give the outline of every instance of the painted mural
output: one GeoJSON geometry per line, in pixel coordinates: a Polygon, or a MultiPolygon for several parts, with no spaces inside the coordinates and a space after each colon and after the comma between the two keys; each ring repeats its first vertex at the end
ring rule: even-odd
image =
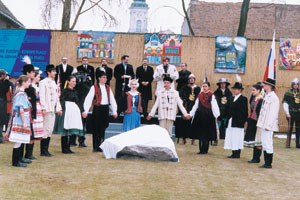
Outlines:
{"type": "Polygon", "coordinates": [[[288,70],[300,70],[300,39],[293,39],[281,38],[280,41],[280,45],[279,49],[280,53],[279,64],[279,69],[288,70]]]}

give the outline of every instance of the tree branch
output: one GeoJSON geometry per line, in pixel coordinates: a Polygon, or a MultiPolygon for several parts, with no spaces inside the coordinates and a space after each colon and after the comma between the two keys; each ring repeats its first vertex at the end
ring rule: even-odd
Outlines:
{"type": "Polygon", "coordinates": [[[95,4],[93,5],[87,9],[81,12],[80,14],[82,14],[88,11],[94,7],[102,1],[103,0],[99,0],[99,1],[95,3],[91,1],[89,1],[95,4]]]}
{"type": "Polygon", "coordinates": [[[70,26],[70,30],[73,30],[78,20],[79,16],[81,13],[81,11],[84,5],[86,0],[83,0],[81,3],[81,4],[76,14],[75,18],[71,27],[70,26]]]}

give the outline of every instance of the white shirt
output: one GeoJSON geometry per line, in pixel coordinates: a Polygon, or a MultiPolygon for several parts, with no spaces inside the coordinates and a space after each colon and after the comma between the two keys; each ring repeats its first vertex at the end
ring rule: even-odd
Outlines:
{"type": "Polygon", "coordinates": [[[63,68],[63,72],[66,72],[67,64],[62,64],[63,68]]]}
{"type": "Polygon", "coordinates": [[[234,97],[234,101],[232,102],[234,102],[242,95],[240,94],[235,96],[234,97]]]}
{"type": "MultiPolygon", "coordinates": [[[[107,93],[105,85],[103,85],[99,84],[101,92],[102,97],[101,98],[101,105],[109,105],[109,107],[113,115],[116,114],[117,114],[117,105],[113,94],[111,88],[110,89],[110,104],[109,104],[108,99],[107,93]]],[[[95,94],[95,88],[93,85],[90,89],[88,94],[85,99],[84,104],[84,112],[87,114],[92,104],[95,94]]]]}
{"type": "MultiPolygon", "coordinates": [[[[212,107],[212,111],[214,116],[216,119],[220,116],[220,112],[219,107],[214,95],[212,95],[211,103],[212,107]]],[[[199,103],[199,98],[197,98],[193,107],[192,110],[191,110],[189,115],[192,117],[194,117],[195,114],[197,109],[198,109],[199,103]]]]}
{"type": "MultiPolygon", "coordinates": [[[[137,91],[133,92],[129,91],[129,94],[134,97],[138,95],[138,92],[137,91]]],[[[133,103],[133,108],[135,104],[135,98],[132,99],[133,103]]]]}

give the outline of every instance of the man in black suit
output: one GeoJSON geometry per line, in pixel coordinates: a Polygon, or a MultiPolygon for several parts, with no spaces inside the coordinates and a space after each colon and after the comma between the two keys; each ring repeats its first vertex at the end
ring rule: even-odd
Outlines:
{"type": "Polygon", "coordinates": [[[137,78],[139,83],[139,87],[138,89],[141,94],[142,98],[142,102],[143,114],[145,118],[148,116],[148,111],[147,113],[148,107],[148,101],[151,100],[152,100],[152,89],[151,84],[153,80],[153,77],[154,71],[152,67],[148,65],[148,59],[144,57],[142,66],[139,66],[136,70],[136,80],[137,78]]]}
{"type": "MultiPolygon", "coordinates": [[[[83,78],[78,78],[81,80],[77,80],[77,83],[75,88],[78,93],[79,101],[79,102],[83,108],[83,106],[85,98],[87,95],[91,86],[94,84],[95,78],[94,67],[88,64],[88,59],[87,57],[83,57],[82,60],[82,65],[78,66],[77,68],[78,74],[80,77],[83,76],[83,78]]],[[[85,139],[85,136],[80,136],[79,138],[78,136],[79,147],[86,147],[88,146],[84,143],[85,139]]],[[[70,141],[71,145],[76,145],[76,135],[72,135],[70,138],[70,141]]],[[[86,118],[83,118],[82,121],[83,121],[84,133],[86,132],[86,118]]]]}
{"type": "Polygon", "coordinates": [[[58,78],[59,76],[60,86],[61,92],[64,89],[65,85],[66,82],[69,76],[77,72],[77,70],[73,67],[72,66],[67,64],[67,57],[63,56],[61,60],[62,62],[63,63],[57,66],[56,67],[56,75],[55,80],[57,84],[58,78]]]}
{"type": "Polygon", "coordinates": [[[96,67],[96,74],[98,73],[99,75],[100,71],[104,71],[105,72],[107,76],[107,80],[106,84],[109,85],[110,85],[110,82],[112,78],[113,72],[112,68],[108,67],[107,64],[107,59],[105,58],[104,57],[101,61],[101,67],[100,65],[97,69],[96,67]]]}
{"type": "Polygon", "coordinates": [[[189,83],[188,80],[189,82],[189,76],[191,73],[191,72],[187,70],[187,65],[186,63],[182,63],[181,66],[181,71],[179,73],[179,77],[176,81],[178,85],[177,86],[177,91],[180,91],[182,87],[183,87],[189,83]]]}
{"type": "MultiPolygon", "coordinates": [[[[115,98],[119,105],[120,103],[120,98],[122,97],[122,93],[129,91],[128,82],[129,84],[129,79],[134,79],[135,75],[134,73],[133,66],[129,64],[128,65],[129,56],[127,55],[125,55],[121,57],[121,63],[115,66],[114,71],[114,76],[116,80],[115,91],[115,98]]],[[[118,109],[121,108],[121,107],[122,106],[118,105],[118,109]]],[[[118,113],[119,115],[119,110],[118,113]]]]}

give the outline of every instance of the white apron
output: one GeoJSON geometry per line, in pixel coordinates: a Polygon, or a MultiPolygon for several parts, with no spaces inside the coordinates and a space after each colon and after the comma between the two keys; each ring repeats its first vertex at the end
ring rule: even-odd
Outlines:
{"type": "Polygon", "coordinates": [[[66,101],[65,104],[65,110],[64,125],[64,129],[76,129],[83,130],[82,120],[81,115],[80,109],[79,108],[75,102],[66,101]]]}

